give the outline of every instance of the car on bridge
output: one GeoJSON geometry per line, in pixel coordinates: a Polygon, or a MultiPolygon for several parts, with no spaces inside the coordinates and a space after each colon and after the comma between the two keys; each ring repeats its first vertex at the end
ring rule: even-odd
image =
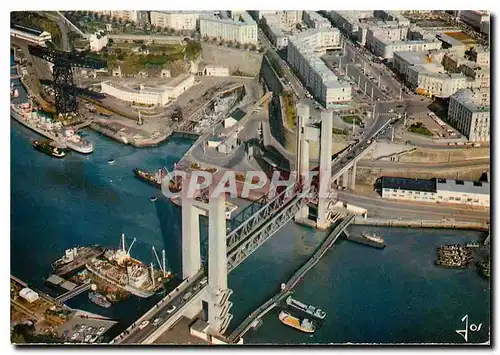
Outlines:
{"type": "Polygon", "coordinates": [[[144,329],[147,325],[149,325],[150,322],[147,320],[146,320],[142,322],[139,327],[140,330],[144,329]]]}
{"type": "Polygon", "coordinates": [[[153,326],[155,326],[155,327],[159,325],[163,320],[163,318],[159,317],[161,318],[156,318],[153,322],[153,326]]]}
{"type": "Polygon", "coordinates": [[[167,313],[169,314],[173,313],[176,309],[177,307],[174,305],[172,305],[168,310],[167,308],[167,313]]]}

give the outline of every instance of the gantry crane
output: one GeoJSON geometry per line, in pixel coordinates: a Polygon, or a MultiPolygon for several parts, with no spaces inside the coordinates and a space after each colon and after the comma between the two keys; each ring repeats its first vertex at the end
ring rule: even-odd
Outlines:
{"type": "Polygon", "coordinates": [[[86,89],[76,87],[73,80],[73,74],[72,67],[95,69],[101,69],[106,68],[107,62],[103,60],[95,59],[87,57],[83,54],[74,52],[66,52],[38,46],[29,45],[28,48],[30,54],[49,62],[53,63],[53,84],[55,95],[56,112],[59,114],[66,114],[76,112],[77,108],[77,95],[81,95],[95,97],[102,97],[102,95],[86,89]]]}

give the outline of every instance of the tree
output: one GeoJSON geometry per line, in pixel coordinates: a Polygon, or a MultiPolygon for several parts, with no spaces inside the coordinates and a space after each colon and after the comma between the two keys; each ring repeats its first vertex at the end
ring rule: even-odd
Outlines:
{"type": "Polygon", "coordinates": [[[241,46],[241,45],[238,41],[235,46],[238,50],[241,46]]]}
{"type": "Polygon", "coordinates": [[[112,46],[114,42],[115,41],[111,38],[108,38],[108,46],[112,46]]]}

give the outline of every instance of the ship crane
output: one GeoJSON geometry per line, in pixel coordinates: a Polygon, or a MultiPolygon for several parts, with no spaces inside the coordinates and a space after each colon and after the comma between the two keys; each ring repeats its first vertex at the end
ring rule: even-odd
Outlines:
{"type": "Polygon", "coordinates": [[[152,250],[155,256],[158,263],[160,269],[163,273],[163,277],[166,277],[167,272],[166,274],[165,259],[165,250],[162,250],[162,259],[163,263],[160,263],[160,260],[156,251],[155,247],[153,245],[152,250]]]}
{"type": "Polygon", "coordinates": [[[134,238],[133,241],[127,251],[127,255],[130,255],[130,251],[136,240],[136,238],[134,238]]]}

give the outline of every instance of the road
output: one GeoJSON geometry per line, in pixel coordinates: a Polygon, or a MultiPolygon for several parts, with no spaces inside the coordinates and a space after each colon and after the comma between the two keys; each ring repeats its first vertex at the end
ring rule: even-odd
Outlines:
{"type": "Polygon", "coordinates": [[[459,168],[468,168],[479,167],[483,166],[489,168],[490,166],[490,159],[489,158],[485,159],[481,159],[465,160],[453,162],[439,163],[412,163],[385,161],[379,160],[373,161],[365,160],[361,160],[357,163],[358,167],[376,168],[392,170],[417,170],[421,169],[426,170],[441,170],[459,168]]]}
{"type": "Polygon", "coordinates": [[[205,276],[201,275],[184,290],[178,293],[169,301],[168,300],[158,307],[158,311],[146,319],[149,323],[145,328],[139,329],[139,324],[137,324],[129,335],[124,339],[118,342],[120,344],[140,344],[145,339],[153,333],[156,329],[167,321],[178,312],[175,311],[184,305],[205,288],[200,282],[206,282],[207,278],[205,276]],[[155,319],[162,319],[156,326],[153,323],[155,319]],[[184,296],[189,295],[189,298],[184,296]]]}
{"type": "Polygon", "coordinates": [[[462,206],[458,207],[449,204],[442,205],[426,203],[394,201],[383,199],[379,196],[373,196],[361,195],[348,191],[338,191],[338,199],[351,204],[368,209],[373,216],[385,217],[390,216],[394,218],[400,217],[403,218],[405,217],[414,219],[419,218],[437,219],[445,217],[457,220],[476,221],[490,221],[490,211],[468,208],[462,206]]]}

